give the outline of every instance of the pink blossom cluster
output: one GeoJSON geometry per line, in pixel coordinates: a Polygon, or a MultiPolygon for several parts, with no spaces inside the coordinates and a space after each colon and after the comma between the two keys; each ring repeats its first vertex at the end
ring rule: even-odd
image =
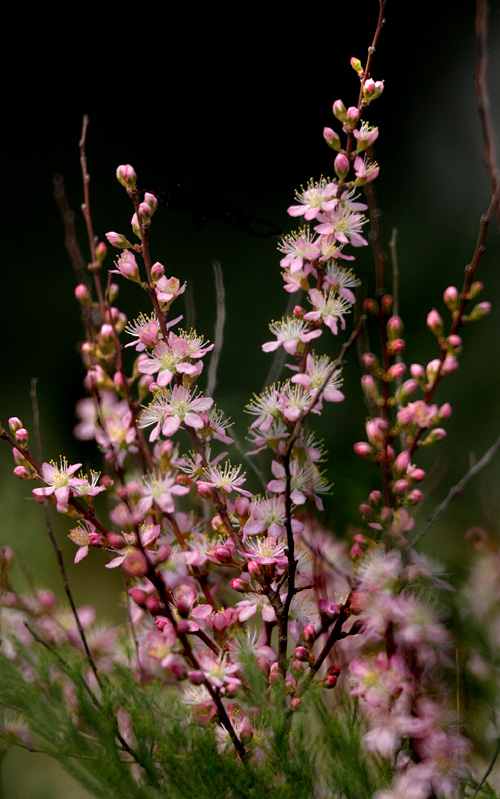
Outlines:
{"type": "MultiPolygon", "coordinates": [[[[359,201],[358,190],[378,177],[379,168],[371,153],[379,132],[362,118],[371,102],[383,93],[383,82],[372,80],[357,59],[350,60],[361,81],[358,106],[332,105],[346,142],[331,128],[324,128],[324,140],[335,152],[332,178],[321,177],[298,192],[288,214],[309,223],[280,241],[280,267],[286,293],[306,292],[306,307],[296,304],[292,314],[269,325],[274,338],[261,346],[265,353],[285,350],[289,376],[254,395],[248,404],[250,454],[267,453],[269,471],[260,494],[255,494],[240,464],[229,457],[231,423],[197,384],[214,346],[193,330],[185,331],[171,309],[187,287],[150,256],[149,231],[159,203],[153,194],[138,191],[135,170],[128,164],[117,167],[117,178],[134,204],[129,233],[108,232],[106,239],[120,253],[109,274],[133,282],[148,298],[153,308],[130,322],[117,305],[118,285],[100,275],[108,249],[103,242],[95,250],[96,301],[84,283],[75,290],[78,301],[87,308],[87,337],[81,348],[88,397],[77,403],[77,438],[95,441],[105,459],[106,475],[79,473],[82,463],[37,463],[30,450],[28,432],[16,416],[2,435],[13,447],[16,477],[43,481],[32,494],[71,520],[68,534],[76,549],[76,564],[100,549],[107,569],[120,569],[125,577],[138,680],[160,679],[177,686],[195,721],[216,725],[220,751],[232,747],[242,760],[263,746],[244,664],[251,653],[269,695],[274,684],[283,685],[287,713],[300,712],[304,694],[312,684],[333,693],[332,707],[350,692],[362,712],[362,746],[376,761],[385,760],[395,773],[392,786],[377,793],[377,799],[454,797],[466,773],[470,743],[457,731],[443,675],[450,666],[450,637],[427,596],[445,586],[407,544],[415,522],[409,511],[421,500],[425,471],[414,462],[419,448],[442,441],[452,407],[433,401],[439,382],[456,371],[462,344],[457,328],[488,313],[488,303],[478,303],[466,317],[463,303],[474,300],[482,286],[474,282],[462,297],[454,286],[445,290],[444,301],[452,316],[448,333],[436,308],[427,315],[427,328],[437,341],[440,355],[426,364],[404,364],[403,324],[388,293],[365,303],[366,315],[380,335],[380,354],[364,353],[362,387],[369,413],[365,440],[354,444],[355,453],[380,465],[382,484],[360,506],[363,528],[356,528],[350,550],[315,518],[331,488],[322,467],[326,452],[309,427],[327,403],[343,402],[341,365],[366,320],[362,320],[335,358],[315,351],[325,327],[336,337],[344,333],[360,282],[346,264],[367,241],[363,234],[368,205],[359,201]],[[111,511],[98,495],[105,494],[111,511]]],[[[48,641],[60,636],[81,647],[81,636],[47,593],[28,600],[8,590],[2,598],[15,636],[26,639],[21,620],[36,619],[48,641]]],[[[89,651],[94,658],[93,677],[124,659],[114,632],[93,638],[89,631],[89,651]]],[[[82,628],[91,630],[91,609],[81,610],[82,628]]]]}

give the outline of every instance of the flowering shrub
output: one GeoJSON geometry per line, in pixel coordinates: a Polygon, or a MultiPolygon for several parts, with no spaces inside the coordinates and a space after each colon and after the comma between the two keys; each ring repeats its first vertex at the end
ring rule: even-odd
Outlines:
{"type": "MultiPolygon", "coordinates": [[[[380,131],[368,121],[372,103],[383,97],[385,82],[371,78],[373,56],[383,22],[384,1],[366,64],[353,57],[350,65],[359,76],[359,95],[349,104],[333,102],[333,127],[324,127],[324,141],[332,149],[331,176],[308,181],[287,210],[301,225],[278,242],[284,289],[292,300],[290,313],[270,324],[270,339],[262,343],[263,353],[285,352],[285,376],[248,400],[250,457],[267,452],[268,473],[257,495],[232,449],[231,422],[198,383],[221,344],[182,326],[181,299],[187,285],[155,258],[148,238],[160,207],[154,193],[141,191],[132,165],[119,165],[115,175],[131,201],[130,230],[106,233],[107,244],[94,239],[89,203],[84,130],[81,143],[91,278],[76,287],[87,336],[81,347],[88,396],[77,404],[76,438],[97,443],[104,473],[81,471],[82,463],[42,461],[29,446],[34,435],[14,416],[0,435],[12,447],[16,478],[42,481],[31,493],[46,508],[48,532],[57,552],[71,614],[46,589],[20,595],[10,581],[13,551],[3,547],[1,558],[3,629],[1,700],[6,709],[3,724],[5,743],[39,747],[56,758],[97,797],[253,796],[268,792],[275,797],[447,797],[493,792],[486,782],[477,783],[472,768],[473,743],[462,728],[454,699],[454,634],[443,622],[441,593],[450,588],[415,547],[413,508],[421,502],[427,473],[419,464],[420,449],[441,443],[452,408],[437,399],[437,388],[458,368],[463,328],[489,314],[490,303],[477,300],[483,286],[476,278],[488,225],[499,208],[499,183],[481,223],[477,247],[460,288],[445,288],[443,315],[430,308],[426,324],[437,343],[428,363],[405,363],[404,327],[394,298],[385,288],[385,263],[373,234],[376,272],[374,296],[357,302],[356,289],[368,279],[356,273],[355,254],[368,245],[367,228],[376,211],[372,186],[380,171],[372,150],[380,131]],[[379,344],[361,354],[361,386],[368,410],[365,439],[354,443],[354,455],[378,465],[381,480],[364,500],[350,540],[337,538],[322,519],[323,496],[331,490],[322,467],[326,454],[314,431],[314,418],[343,401],[342,366],[367,330],[379,344]],[[127,624],[118,630],[98,627],[91,605],[76,608],[48,512],[50,505],[66,517],[76,564],[103,549],[107,568],[122,571],[127,597],[127,624]],[[119,282],[131,280],[144,304],[131,322],[117,306],[119,282]],[[104,271],[111,247],[117,250],[113,268],[104,271]]],[[[479,622],[499,610],[490,594],[481,607],[474,584],[486,570],[497,576],[497,550],[490,561],[481,558],[464,591],[463,616],[479,622]]],[[[496,658],[471,649],[468,667],[479,678],[495,673],[496,658]]],[[[497,633],[490,623],[486,649],[494,649],[497,633]]]]}

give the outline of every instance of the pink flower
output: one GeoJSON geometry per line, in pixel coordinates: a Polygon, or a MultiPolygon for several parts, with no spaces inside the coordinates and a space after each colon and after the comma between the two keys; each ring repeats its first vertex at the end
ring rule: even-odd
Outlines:
{"type": "Polygon", "coordinates": [[[300,349],[301,345],[310,341],[322,335],[321,329],[312,329],[305,321],[291,317],[287,317],[280,322],[274,322],[269,326],[272,333],[277,336],[277,340],[273,342],[268,342],[262,345],[262,351],[267,352],[275,351],[281,344],[288,354],[295,355],[300,349]]]}
{"type": "Polygon", "coordinates": [[[183,424],[194,429],[202,429],[204,425],[203,419],[198,415],[210,408],[213,403],[213,398],[192,397],[188,389],[178,384],[172,390],[166,389],[157,393],[148,407],[144,409],[139,420],[139,426],[143,428],[155,425],[149,440],[152,442],[157,440],[161,434],[166,437],[174,435],[183,424]]]}
{"type": "Polygon", "coordinates": [[[80,485],[84,485],[88,482],[82,478],[70,477],[83,465],[79,463],[69,466],[66,459],[61,457],[59,468],[53,461],[49,463],[45,462],[42,464],[41,477],[47,485],[46,487],[33,489],[33,493],[38,501],[43,501],[44,498],[54,494],[57,502],[57,511],[64,512],[67,508],[70,497],[74,494],[73,488],[80,485]]]}

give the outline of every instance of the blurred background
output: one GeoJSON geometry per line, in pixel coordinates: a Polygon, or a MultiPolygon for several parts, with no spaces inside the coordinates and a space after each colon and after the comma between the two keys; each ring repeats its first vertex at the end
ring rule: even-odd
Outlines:
{"type": "MultiPolygon", "coordinates": [[[[89,116],[87,151],[94,230],[100,240],[109,229],[128,234],[132,206],[114,177],[117,164],[132,163],[142,187],[166,200],[154,218],[151,237],[153,258],[190,286],[197,332],[213,340],[215,313],[214,258],[223,265],[228,317],[215,401],[233,419],[242,442],[250,419],[240,412],[255,391],[261,392],[272,361],[260,348],[269,337],[268,322],[282,316],[289,296],[283,291],[276,245],[280,234],[298,227],[285,212],[301,183],[333,172],[333,155],[321,137],[325,124],[339,129],[330,107],[339,96],[347,106],[357,102],[358,80],[348,63],[352,54],[364,61],[379,14],[377,0],[361,0],[355,6],[332,4],[317,15],[292,15],[284,4],[233,9],[229,15],[217,7],[180,11],[181,19],[164,21],[165,8],[148,9],[144,19],[118,20],[115,29],[105,31],[97,17],[81,21],[76,32],[54,18],[52,40],[41,42],[36,35],[37,18],[30,19],[30,35],[21,48],[22,59],[30,66],[29,82],[11,65],[2,91],[5,115],[2,175],[2,367],[0,371],[0,421],[17,414],[31,431],[30,380],[36,376],[44,460],[60,456],[100,469],[99,454],[72,439],[75,403],[83,395],[83,373],[76,347],[83,334],[71,263],[65,250],[63,225],[53,195],[53,175],[63,175],[85,258],[88,251],[81,213],[82,191],[78,144],[84,113],[89,116]]],[[[462,287],[464,269],[474,252],[480,218],[490,200],[473,81],[475,65],[474,3],[410,4],[388,2],[385,25],[373,64],[372,77],[387,81],[383,97],[372,105],[366,118],[381,128],[374,152],[382,170],[376,183],[384,251],[396,227],[400,282],[400,314],[405,322],[406,362],[426,362],[437,355],[436,341],[425,326],[426,313],[434,306],[448,319],[441,294],[449,283],[462,287]]],[[[464,350],[458,372],[443,383],[435,400],[453,405],[447,443],[422,454],[417,463],[430,472],[426,496],[415,517],[421,524],[470,466],[500,434],[499,323],[500,319],[499,226],[493,221],[477,277],[486,284],[481,299],[493,302],[492,315],[464,331],[464,350]]],[[[378,482],[376,469],[354,457],[351,444],[364,438],[365,409],[359,387],[360,369],[353,352],[344,371],[345,403],[325,407],[318,431],[330,453],[328,476],[335,486],[324,517],[338,536],[359,519],[357,505],[378,482]]],[[[29,498],[31,485],[13,479],[11,452],[0,447],[0,540],[20,553],[36,584],[63,593],[39,506],[29,498]]],[[[468,557],[463,535],[472,524],[482,524],[493,534],[499,533],[500,471],[498,456],[426,535],[423,548],[445,563],[450,576],[460,574],[468,557]]],[[[66,519],[53,518],[78,604],[90,599],[108,621],[120,619],[120,578],[103,570],[101,559],[90,557],[75,568],[66,519]]],[[[3,765],[4,790],[9,799],[53,799],[68,795],[68,782],[56,788],[52,771],[33,754],[11,750],[3,765]]],[[[489,86],[495,130],[500,131],[500,3],[490,3],[489,86]]],[[[374,272],[370,248],[356,252],[355,272],[373,294],[374,272]]],[[[145,307],[140,291],[124,284],[120,302],[131,318],[145,307]]],[[[324,334],[320,343],[334,358],[341,343],[324,334]]],[[[73,799],[87,795],[70,782],[73,799]]],[[[22,573],[17,572],[18,586],[24,590],[22,573]]]]}

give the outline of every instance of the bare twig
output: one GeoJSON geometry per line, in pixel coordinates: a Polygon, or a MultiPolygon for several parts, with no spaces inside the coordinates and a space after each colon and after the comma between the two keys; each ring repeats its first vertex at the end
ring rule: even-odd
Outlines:
{"type": "Polygon", "coordinates": [[[484,468],[488,465],[494,456],[500,449],[500,436],[496,441],[477,463],[474,464],[464,476],[449,492],[445,499],[435,510],[418,533],[411,542],[412,546],[416,546],[433,525],[437,519],[447,508],[454,498],[462,493],[470,481],[484,468]]]}
{"type": "MultiPolygon", "coordinates": [[[[477,50],[476,67],[474,79],[484,146],[484,160],[493,193],[500,178],[500,171],[497,160],[494,131],[491,117],[489,97],[486,78],[487,58],[486,42],[487,38],[488,0],[476,0],[476,10],[475,25],[477,50]]],[[[500,224],[500,207],[497,207],[496,213],[500,224]]]]}
{"type": "Polygon", "coordinates": [[[220,262],[216,260],[212,263],[215,278],[216,296],[216,320],[214,334],[214,348],[212,352],[208,374],[206,392],[207,396],[213,396],[217,381],[217,371],[222,350],[226,317],[225,289],[224,286],[222,268],[220,262]]]}

